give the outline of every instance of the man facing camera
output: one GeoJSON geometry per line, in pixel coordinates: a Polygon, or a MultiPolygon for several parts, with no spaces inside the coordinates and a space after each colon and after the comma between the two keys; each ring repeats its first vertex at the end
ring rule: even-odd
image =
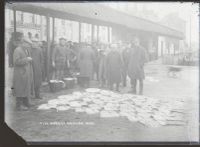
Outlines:
{"type": "Polygon", "coordinates": [[[130,52],[128,68],[128,74],[131,80],[132,88],[134,94],[136,94],[136,91],[137,81],[139,81],[139,94],[142,95],[143,93],[143,79],[145,78],[144,71],[144,64],[146,60],[146,56],[145,49],[140,45],[140,41],[139,38],[134,37],[134,42],[131,47],[130,52]]]}
{"type": "Polygon", "coordinates": [[[13,85],[13,93],[16,98],[16,106],[17,110],[28,110],[28,109],[30,106],[30,98],[33,97],[34,97],[34,91],[33,74],[31,53],[30,54],[31,46],[32,42],[28,39],[24,39],[20,42],[22,43],[15,49],[13,57],[14,65],[13,85]]]}

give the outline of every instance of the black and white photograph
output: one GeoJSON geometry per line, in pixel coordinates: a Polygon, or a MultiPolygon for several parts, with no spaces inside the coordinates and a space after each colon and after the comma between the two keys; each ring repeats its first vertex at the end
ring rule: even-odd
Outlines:
{"type": "Polygon", "coordinates": [[[5,5],[4,52],[5,60],[4,65],[5,83],[4,90],[5,122],[9,128],[29,144],[40,143],[58,143],[98,142],[145,143],[149,142],[162,143],[176,142],[180,143],[189,142],[190,144],[199,143],[199,35],[199,4],[190,2],[155,2],[107,1],[83,2],[61,1],[26,2],[6,1],[5,5]]]}

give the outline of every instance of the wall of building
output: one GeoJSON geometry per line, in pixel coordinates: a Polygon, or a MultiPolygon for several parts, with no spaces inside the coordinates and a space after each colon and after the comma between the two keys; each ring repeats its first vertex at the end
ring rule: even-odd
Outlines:
{"type": "Polygon", "coordinates": [[[172,55],[182,53],[181,47],[183,46],[180,45],[182,41],[183,44],[183,40],[181,40],[169,37],[163,36],[159,36],[158,39],[158,55],[159,57],[163,55],[172,55]]]}

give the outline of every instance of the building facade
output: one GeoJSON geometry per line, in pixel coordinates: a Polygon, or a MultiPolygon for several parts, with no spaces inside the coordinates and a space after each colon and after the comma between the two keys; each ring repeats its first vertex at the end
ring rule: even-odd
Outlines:
{"type": "MultiPolygon", "coordinates": [[[[58,42],[58,41],[60,37],[64,37],[69,41],[75,42],[88,42],[86,43],[96,42],[107,43],[111,41],[112,39],[111,34],[109,39],[108,37],[108,31],[110,34],[113,30],[109,27],[103,26],[99,26],[86,23],[82,23],[80,24],[81,26],[80,41],[79,41],[79,22],[74,21],[55,18],[54,23],[53,25],[53,18],[50,18],[50,38],[56,42],[58,42]],[[93,28],[93,33],[92,30],[92,26],[93,28]]],[[[29,31],[32,35],[33,38],[36,34],[39,36],[39,40],[44,41],[46,41],[47,37],[46,30],[47,26],[46,25],[46,19],[44,16],[18,11],[16,11],[16,31],[22,32],[27,38],[28,36],[29,31]]],[[[6,31],[6,40],[9,40],[11,33],[13,32],[14,18],[13,10],[9,9],[5,9],[6,22],[5,27],[6,31]]]]}

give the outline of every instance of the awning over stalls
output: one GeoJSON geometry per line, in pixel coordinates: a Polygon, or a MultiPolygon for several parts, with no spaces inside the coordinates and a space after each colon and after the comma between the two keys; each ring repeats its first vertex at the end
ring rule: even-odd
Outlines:
{"type": "Polygon", "coordinates": [[[101,3],[65,3],[60,2],[54,3],[36,3],[22,2],[18,2],[16,3],[7,3],[6,6],[19,10],[42,15],[48,15],[52,17],[62,18],[83,22],[105,25],[109,26],[116,25],[124,26],[131,29],[145,31],[155,33],[172,37],[180,39],[184,39],[183,33],[156,23],[137,17],[126,14],[105,6],[100,4],[101,3]]]}

